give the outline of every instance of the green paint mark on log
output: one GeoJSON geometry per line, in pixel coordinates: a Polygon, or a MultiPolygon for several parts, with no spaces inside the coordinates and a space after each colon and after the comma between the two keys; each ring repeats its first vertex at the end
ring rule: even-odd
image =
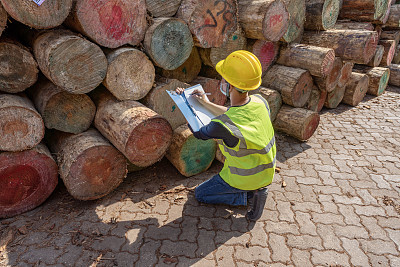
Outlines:
{"type": "Polygon", "coordinates": [[[190,136],[187,140],[183,146],[181,150],[181,159],[184,165],[185,172],[189,176],[197,174],[202,172],[206,170],[211,164],[214,159],[216,151],[217,146],[215,140],[205,140],[207,141],[197,139],[193,136],[190,136]]]}
{"type": "Polygon", "coordinates": [[[234,41],[238,39],[238,36],[236,35],[234,35],[232,39],[233,41],[234,39],[234,41]]]}
{"type": "Polygon", "coordinates": [[[187,70],[185,66],[182,70],[182,72],[186,75],[187,74],[187,70]]]}
{"type": "Polygon", "coordinates": [[[379,86],[377,94],[378,96],[382,94],[385,90],[388,83],[389,79],[388,71],[386,71],[382,76],[380,80],[379,86]]]}
{"type": "Polygon", "coordinates": [[[174,104],[172,107],[172,111],[170,112],[174,112],[176,108],[176,106],[174,104]]]}

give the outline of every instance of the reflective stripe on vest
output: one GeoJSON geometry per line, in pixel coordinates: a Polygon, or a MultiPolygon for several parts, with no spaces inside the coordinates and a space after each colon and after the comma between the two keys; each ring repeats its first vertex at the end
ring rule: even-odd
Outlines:
{"type": "Polygon", "coordinates": [[[264,104],[266,107],[268,111],[269,116],[271,116],[270,111],[269,105],[267,101],[260,95],[259,94],[255,94],[254,96],[261,100],[264,104]]]}
{"type": "Polygon", "coordinates": [[[267,169],[273,168],[275,164],[276,160],[276,158],[275,156],[273,160],[271,163],[260,165],[251,169],[242,169],[234,167],[229,166],[230,171],[233,175],[234,174],[242,176],[248,176],[257,174],[267,169]]]}

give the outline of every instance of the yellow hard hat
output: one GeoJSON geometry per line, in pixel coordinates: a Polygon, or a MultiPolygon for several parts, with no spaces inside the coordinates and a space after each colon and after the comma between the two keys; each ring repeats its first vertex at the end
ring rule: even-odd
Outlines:
{"type": "Polygon", "coordinates": [[[257,57],[253,53],[243,50],[239,50],[234,52],[227,56],[225,60],[222,60],[217,63],[216,68],[217,72],[229,83],[233,86],[237,88],[249,91],[257,89],[261,84],[262,69],[261,64],[257,57]]]}

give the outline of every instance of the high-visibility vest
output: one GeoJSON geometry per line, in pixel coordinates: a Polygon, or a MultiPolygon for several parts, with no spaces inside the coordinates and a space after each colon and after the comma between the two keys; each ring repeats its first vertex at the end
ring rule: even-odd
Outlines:
{"type": "Polygon", "coordinates": [[[213,119],[213,121],[218,122],[227,128],[233,135],[239,139],[238,144],[232,148],[228,147],[222,140],[217,140],[222,154],[226,157],[223,168],[220,173],[221,178],[231,186],[243,190],[254,190],[269,185],[273,179],[275,170],[276,150],[274,131],[270,118],[270,111],[268,103],[261,95],[252,95],[250,102],[243,106],[235,107],[230,107],[227,112],[213,119]]]}

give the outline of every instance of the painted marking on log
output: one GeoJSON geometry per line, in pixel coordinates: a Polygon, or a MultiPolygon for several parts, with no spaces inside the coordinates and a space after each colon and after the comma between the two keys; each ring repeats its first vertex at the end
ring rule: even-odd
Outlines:
{"type": "Polygon", "coordinates": [[[112,38],[118,40],[120,40],[125,33],[130,29],[126,26],[124,13],[121,7],[111,1],[106,4],[100,8],[99,13],[100,20],[103,26],[106,30],[107,36],[108,38],[112,38]],[[109,5],[113,5],[112,7],[109,5]],[[111,8],[111,13],[110,11],[111,8]]]}
{"type": "Polygon", "coordinates": [[[223,35],[226,29],[232,22],[231,20],[227,18],[227,14],[235,15],[232,11],[233,8],[231,4],[230,4],[224,0],[218,0],[214,2],[214,6],[217,6],[220,2],[224,4],[223,9],[217,12],[216,17],[213,14],[210,9],[207,9],[207,14],[212,18],[213,22],[213,24],[210,23],[210,18],[206,18],[203,25],[198,28],[196,32],[199,34],[199,32],[205,28],[212,27],[210,28],[215,28],[219,25],[216,18],[217,16],[218,18],[222,13],[222,18],[225,23],[222,29],[222,33],[223,35]],[[230,9],[226,9],[229,7],[230,9]]]}
{"type": "Polygon", "coordinates": [[[213,140],[202,141],[197,139],[193,136],[190,136],[183,146],[181,150],[181,159],[184,164],[184,172],[188,174],[189,176],[197,174],[205,170],[211,163],[213,158],[212,155],[215,155],[216,147],[215,141],[213,140]]]}
{"type": "Polygon", "coordinates": [[[270,43],[266,43],[261,47],[260,54],[256,56],[258,56],[262,65],[262,68],[264,72],[267,68],[268,68],[272,61],[275,57],[275,48],[273,43],[269,42],[270,43]]]}
{"type": "Polygon", "coordinates": [[[172,111],[170,112],[174,112],[176,108],[176,106],[174,104],[172,107],[172,111]]]}
{"type": "Polygon", "coordinates": [[[28,128],[29,128],[26,122],[19,120],[11,120],[13,121],[9,121],[5,122],[2,128],[4,128],[2,130],[4,135],[12,135],[17,136],[20,138],[25,137],[28,133],[29,132],[28,128]],[[17,133],[20,133],[18,136],[17,133]]]}
{"type": "Polygon", "coordinates": [[[182,70],[182,72],[186,75],[187,74],[187,70],[185,66],[182,70]]]}
{"type": "Polygon", "coordinates": [[[281,14],[277,14],[271,17],[270,18],[270,22],[269,20],[270,27],[273,27],[277,25],[277,24],[282,22],[283,20],[283,15],[281,14]]]}
{"type": "Polygon", "coordinates": [[[233,41],[237,40],[238,38],[237,34],[236,36],[235,34],[232,38],[233,41]]]}
{"type": "Polygon", "coordinates": [[[382,94],[384,91],[387,85],[389,78],[388,71],[386,71],[382,76],[380,80],[379,86],[377,94],[378,96],[382,94]]]}

